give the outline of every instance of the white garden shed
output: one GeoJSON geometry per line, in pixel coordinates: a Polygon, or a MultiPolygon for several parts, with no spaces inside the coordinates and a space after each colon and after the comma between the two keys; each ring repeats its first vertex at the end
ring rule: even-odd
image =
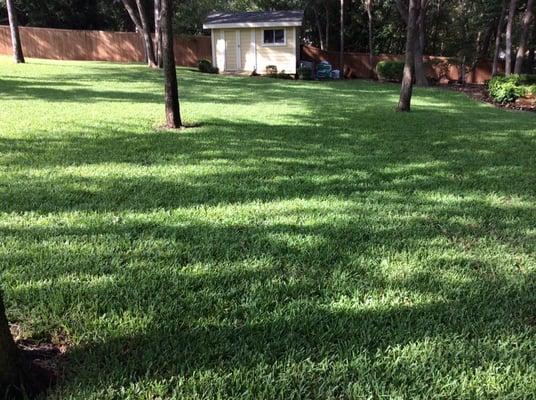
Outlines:
{"type": "Polygon", "coordinates": [[[300,48],[299,43],[299,30],[302,25],[303,17],[303,11],[290,11],[249,12],[237,13],[214,13],[209,15],[202,28],[211,30],[212,50],[212,63],[222,71],[239,73],[255,71],[260,74],[266,73],[266,67],[272,65],[276,66],[278,71],[290,74],[296,74],[300,48]]]}

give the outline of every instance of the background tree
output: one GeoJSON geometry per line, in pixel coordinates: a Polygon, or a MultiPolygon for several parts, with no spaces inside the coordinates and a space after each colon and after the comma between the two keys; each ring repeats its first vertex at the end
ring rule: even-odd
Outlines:
{"type": "MultiPolygon", "coordinates": [[[[428,86],[428,81],[426,77],[426,72],[424,62],[424,52],[426,41],[426,33],[425,22],[426,14],[425,10],[428,5],[428,0],[419,0],[419,10],[417,24],[417,32],[418,40],[415,44],[413,52],[415,58],[414,63],[414,72],[416,84],[418,86],[428,86]]],[[[407,2],[403,0],[396,0],[396,6],[406,26],[409,24],[409,6],[407,2]]]]}
{"type": "MultiPolygon", "coordinates": [[[[463,73],[470,73],[480,58],[494,58],[494,44],[499,40],[497,55],[502,57],[504,48],[505,18],[500,18],[504,0],[426,0],[421,6],[422,10],[419,23],[420,48],[416,49],[416,54],[445,56],[464,64],[463,73]],[[503,27],[496,26],[502,22],[503,27]]],[[[43,27],[132,31],[136,28],[142,33],[138,2],[146,12],[148,31],[155,32],[154,51],[155,62],[159,64],[158,17],[158,0],[128,0],[136,16],[134,22],[120,0],[12,0],[16,2],[20,24],[43,27]]],[[[215,11],[246,11],[304,9],[304,19],[301,31],[302,42],[329,50],[339,50],[338,38],[333,39],[340,31],[340,0],[183,0],[176,2],[173,18],[174,33],[189,34],[203,34],[202,23],[209,13],[215,11]]],[[[357,52],[401,54],[405,52],[407,18],[401,18],[398,5],[403,3],[403,13],[408,14],[408,0],[373,0],[369,9],[366,0],[345,0],[344,5],[344,50],[357,52]],[[373,31],[371,36],[369,24],[372,20],[373,31]]],[[[536,40],[529,30],[527,41],[527,53],[523,65],[531,70],[532,56],[536,40]]],[[[512,40],[515,45],[517,32],[522,32],[521,13],[516,12],[512,21],[512,40]]],[[[427,84],[420,71],[424,70],[416,56],[416,84],[427,84]]],[[[7,9],[0,6],[0,20],[7,20],[7,9]]],[[[527,0],[516,4],[523,3],[524,11],[527,0]]],[[[507,7],[512,0],[506,0],[507,7]]]]}
{"type": "Polygon", "coordinates": [[[178,128],[182,127],[177,80],[175,60],[174,55],[173,42],[172,7],[171,0],[161,0],[162,35],[163,53],[163,63],[165,79],[165,105],[166,121],[168,128],[178,128]]]}
{"type": "Polygon", "coordinates": [[[520,41],[520,45],[517,53],[514,71],[516,74],[520,74],[523,68],[523,64],[527,50],[527,46],[529,37],[530,30],[534,17],[533,11],[534,5],[534,0],[528,0],[527,3],[526,10],[523,17],[522,24],[522,29],[520,41]]]}
{"type": "Polygon", "coordinates": [[[141,22],[142,32],[146,49],[146,54],[147,60],[149,67],[153,68],[157,67],[156,57],[155,55],[154,46],[151,33],[151,29],[144,4],[142,0],[136,0],[136,4],[139,16],[139,21],[141,22]]]}
{"type": "Polygon", "coordinates": [[[345,29],[344,22],[344,0],[340,0],[340,36],[339,57],[340,69],[341,77],[344,78],[344,34],[345,36],[344,27],[345,29]]]}
{"type": "Polygon", "coordinates": [[[503,0],[502,3],[501,11],[498,22],[497,27],[495,38],[495,44],[493,57],[492,72],[493,77],[497,74],[498,70],[499,57],[501,40],[504,28],[504,25],[507,8],[507,0],[503,0]]]}
{"type": "Polygon", "coordinates": [[[329,2],[328,0],[324,0],[323,4],[325,13],[325,48],[328,52],[330,48],[330,9],[329,2]]]}
{"type": "Polygon", "coordinates": [[[24,63],[25,61],[23,54],[21,41],[19,31],[19,27],[17,15],[14,3],[14,0],[6,0],[7,11],[8,15],[11,37],[13,52],[14,61],[17,63],[24,63]]]}
{"type": "Polygon", "coordinates": [[[322,25],[320,21],[319,12],[317,8],[317,4],[312,4],[312,10],[314,15],[316,26],[318,33],[318,37],[321,50],[325,50],[323,31],[322,25]]]}
{"type": "Polygon", "coordinates": [[[373,46],[373,15],[372,10],[373,4],[372,0],[364,0],[364,2],[365,8],[367,12],[368,22],[368,27],[369,49],[369,63],[371,67],[373,64],[374,49],[373,46]]]}
{"type": "Polygon", "coordinates": [[[154,16],[155,38],[155,54],[156,62],[159,68],[163,68],[162,51],[162,47],[161,24],[161,0],[154,0],[154,16]]]}
{"type": "Polygon", "coordinates": [[[153,43],[147,16],[144,5],[141,0],[137,0],[135,5],[132,0],[122,0],[122,2],[136,28],[143,38],[145,49],[145,54],[149,67],[155,68],[157,65],[155,58],[153,43]]]}
{"type": "Polygon", "coordinates": [[[515,15],[517,4],[517,0],[510,0],[508,15],[508,19],[506,31],[506,38],[505,61],[505,74],[509,76],[512,72],[512,40],[513,30],[515,15]]]}
{"type": "Polygon", "coordinates": [[[418,40],[415,46],[415,82],[417,86],[423,87],[428,86],[428,80],[426,76],[426,70],[424,60],[424,52],[426,44],[426,11],[430,0],[421,0],[420,7],[419,15],[417,23],[418,35],[418,40]]]}
{"type": "Polygon", "coordinates": [[[411,108],[411,102],[413,87],[415,63],[415,49],[418,44],[418,21],[420,12],[421,0],[410,0],[409,3],[407,31],[406,50],[404,70],[398,107],[398,111],[409,112],[411,108]]]}

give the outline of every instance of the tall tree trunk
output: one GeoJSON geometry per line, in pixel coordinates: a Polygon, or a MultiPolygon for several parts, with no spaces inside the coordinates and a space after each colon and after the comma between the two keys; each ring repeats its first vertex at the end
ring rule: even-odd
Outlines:
{"type": "Polygon", "coordinates": [[[418,26],[418,37],[415,48],[415,82],[417,86],[424,87],[428,86],[428,81],[426,77],[426,71],[424,63],[424,50],[426,43],[425,15],[425,11],[427,6],[427,0],[421,0],[421,5],[418,20],[417,22],[418,26]]]}
{"type": "Polygon", "coordinates": [[[517,3],[517,0],[510,0],[507,26],[506,31],[506,45],[505,58],[506,56],[505,65],[505,74],[509,76],[512,72],[512,40],[513,26],[514,22],[517,3]]]}
{"type": "Polygon", "coordinates": [[[500,15],[495,38],[495,46],[493,58],[492,72],[492,76],[497,75],[498,69],[498,64],[500,48],[502,34],[503,32],[506,13],[507,7],[507,0],[503,0],[503,2],[500,15]]]}
{"type": "Polygon", "coordinates": [[[532,32],[532,43],[530,47],[528,61],[528,68],[531,74],[535,72],[534,70],[536,62],[536,27],[533,27],[532,32]]]}
{"type": "MultiPolygon", "coordinates": [[[[417,21],[416,22],[417,28],[416,34],[417,36],[413,53],[415,58],[413,71],[415,82],[417,86],[425,87],[428,86],[428,81],[426,77],[426,71],[424,63],[424,50],[426,43],[426,29],[425,24],[426,10],[429,0],[419,0],[419,12],[417,21]]],[[[396,0],[396,5],[399,12],[407,26],[409,23],[409,18],[408,7],[404,5],[403,0],[396,0]]]]}
{"type": "Polygon", "coordinates": [[[324,42],[323,38],[322,29],[318,13],[315,6],[314,8],[313,6],[313,11],[317,28],[319,39],[320,46],[321,50],[325,50],[324,42]]]}
{"type": "Polygon", "coordinates": [[[339,56],[340,70],[341,76],[344,80],[345,73],[344,72],[344,0],[340,0],[340,51],[339,56]]]}
{"type": "Polygon", "coordinates": [[[151,35],[150,27],[147,16],[145,8],[141,0],[136,0],[136,3],[140,19],[142,30],[143,35],[146,48],[147,62],[149,67],[154,68],[158,67],[156,62],[153,42],[151,35]]]}
{"type": "Polygon", "coordinates": [[[122,0],[122,2],[137,30],[142,37],[144,44],[146,61],[151,68],[156,66],[152,41],[148,26],[146,15],[143,8],[138,6],[141,4],[139,0],[135,1],[139,4],[135,6],[132,2],[134,0],[122,0]],[[140,15],[142,11],[144,15],[140,15]],[[142,22],[143,19],[145,23],[142,22]]]}
{"type": "Polygon", "coordinates": [[[179,98],[177,81],[176,68],[174,56],[173,39],[172,14],[172,0],[162,0],[161,5],[162,31],[163,55],[163,60],[165,80],[165,103],[166,123],[169,128],[180,128],[182,124],[180,112],[179,98]]]}
{"type": "Polygon", "coordinates": [[[163,68],[162,51],[162,46],[161,23],[161,0],[154,0],[154,14],[155,36],[155,52],[156,62],[159,68],[163,68]]]}
{"type": "Polygon", "coordinates": [[[20,37],[19,30],[18,21],[14,4],[14,0],[6,0],[7,9],[10,28],[13,53],[14,61],[17,63],[25,63],[20,37]]]}
{"type": "Polygon", "coordinates": [[[25,382],[25,374],[22,366],[21,357],[11,335],[5,311],[2,295],[0,292],[0,398],[13,398],[17,394],[22,393],[25,382]]]}
{"type": "Polygon", "coordinates": [[[408,14],[408,7],[404,2],[403,0],[396,0],[395,3],[398,10],[403,20],[406,24],[407,26],[409,17],[408,14]]]}
{"type": "Polygon", "coordinates": [[[324,4],[326,16],[326,20],[325,39],[325,47],[326,51],[329,51],[330,47],[330,17],[329,8],[327,4],[327,2],[324,3],[324,4]]]}
{"type": "Polygon", "coordinates": [[[373,70],[373,60],[374,56],[373,39],[373,27],[372,4],[372,0],[365,0],[365,5],[367,13],[368,19],[368,29],[369,51],[369,65],[372,72],[373,70]]]}
{"type": "Polygon", "coordinates": [[[519,74],[522,72],[522,69],[526,51],[527,51],[527,45],[529,37],[530,29],[532,23],[534,18],[533,10],[534,4],[534,0],[527,0],[527,7],[525,13],[523,17],[523,24],[519,48],[517,53],[515,66],[514,73],[519,74]]]}
{"type": "Polygon", "coordinates": [[[420,12],[421,0],[410,0],[409,5],[406,46],[405,63],[398,107],[398,111],[409,112],[411,108],[411,102],[413,86],[415,63],[415,50],[418,40],[418,21],[420,12]]]}

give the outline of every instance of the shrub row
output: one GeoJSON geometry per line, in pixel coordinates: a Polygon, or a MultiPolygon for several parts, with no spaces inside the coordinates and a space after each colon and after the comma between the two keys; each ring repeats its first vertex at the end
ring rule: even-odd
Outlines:
{"type": "Polygon", "coordinates": [[[216,67],[214,67],[210,61],[206,59],[200,59],[198,63],[198,68],[200,72],[204,73],[208,73],[215,74],[219,73],[219,69],[216,67]]]}
{"type": "Polygon", "coordinates": [[[501,104],[514,102],[516,99],[529,93],[534,94],[536,93],[536,75],[521,74],[523,75],[514,74],[507,76],[496,76],[491,79],[488,84],[488,88],[490,96],[493,100],[501,104]]]}
{"type": "Polygon", "coordinates": [[[401,82],[403,77],[404,62],[400,61],[380,61],[376,67],[376,72],[380,80],[386,81],[401,82]]]}

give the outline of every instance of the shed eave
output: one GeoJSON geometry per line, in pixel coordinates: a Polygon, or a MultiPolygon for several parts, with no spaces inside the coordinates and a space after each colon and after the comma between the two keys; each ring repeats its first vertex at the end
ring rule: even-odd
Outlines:
{"type": "Polygon", "coordinates": [[[203,24],[203,29],[214,29],[237,28],[246,28],[269,27],[297,27],[302,26],[302,21],[274,21],[272,22],[257,22],[227,23],[221,23],[207,24],[203,24]]]}

